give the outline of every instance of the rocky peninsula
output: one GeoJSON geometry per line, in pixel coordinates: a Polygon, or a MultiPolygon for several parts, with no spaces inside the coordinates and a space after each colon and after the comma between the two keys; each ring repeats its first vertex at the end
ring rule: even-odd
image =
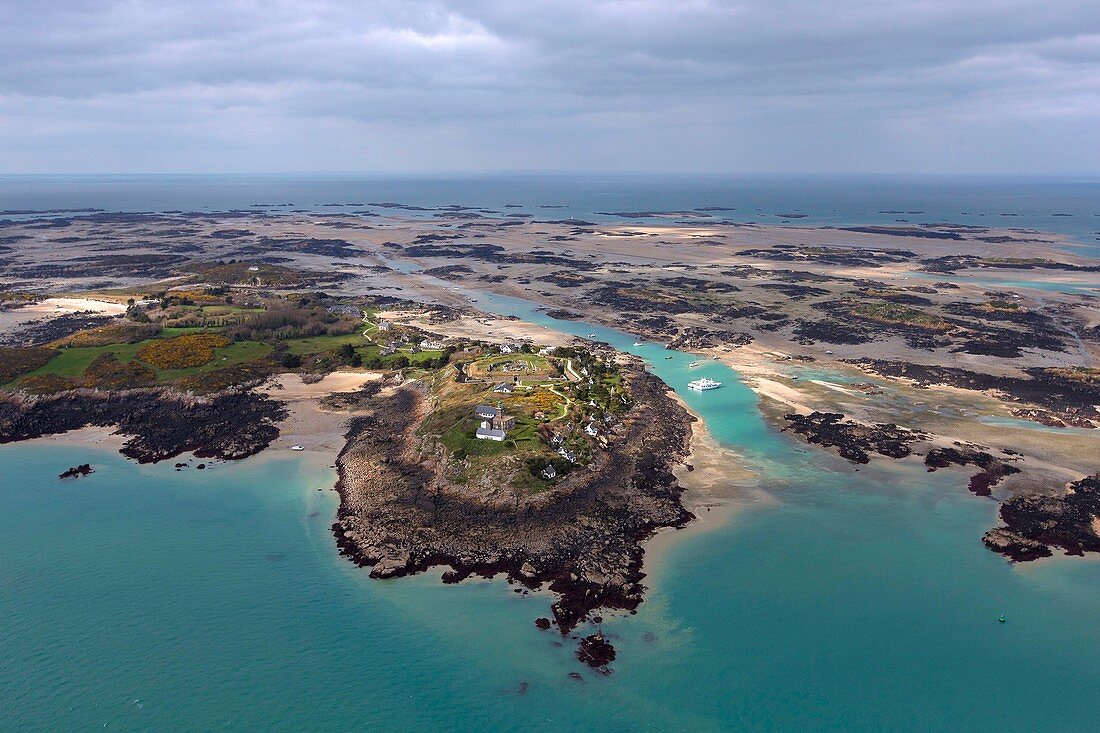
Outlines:
{"type": "Polygon", "coordinates": [[[693,518],[681,503],[682,490],[671,471],[688,452],[692,417],[668,394],[666,385],[634,363],[621,370],[633,400],[611,450],[599,455],[590,467],[543,491],[526,494],[504,491],[485,494],[446,478],[437,457],[420,451],[417,430],[426,416],[429,396],[424,386],[412,383],[377,397],[368,414],[353,419],[338,463],[341,503],[333,530],[342,553],[361,566],[371,566],[373,578],[390,578],[420,572],[436,566],[448,567],[444,582],[458,582],[472,575],[490,577],[500,574],[528,589],[546,588],[558,597],[551,608],[558,630],[566,635],[598,608],[632,610],[643,600],[642,542],[660,528],[682,526],[693,518]]]}

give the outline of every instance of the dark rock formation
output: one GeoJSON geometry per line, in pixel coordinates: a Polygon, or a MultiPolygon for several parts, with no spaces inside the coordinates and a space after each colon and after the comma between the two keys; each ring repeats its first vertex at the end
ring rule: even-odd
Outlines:
{"type": "Polygon", "coordinates": [[[31,322],[15,330],[0,334],[0,346],[18,346],[27,347],[40,344],[44,344],[70,336],[80,331],[107,324],[117,320],[112,316],[95,315],[87,313],[76,313],[47,318],[31,322]]]}
{"type": "Polygon", "coordinates": [[[901,458],[911,455],[911,443],[926,439],[927,435],[919,431],[883,423],[868,425],[844,419],[844,414],[814,412],[807,415],[789,414],[784,417],[790,423],[783,431],[790,431],[803,436],[808,442],[826,447],[835,447],[841,456],[854,463],[869,463],[869,453],[876,453],[893,458],[901,458]]]}
{"type": "Polygon", "coordinates": [[[1025,561],[1053,555],[1051,547],[1060,547],[1069,555],[1082,555],[1086,552],[1100,552],[1100,473],[1071,484],[1065,494],[1055,496],[1031,494],[1014,496],[1001,504],[1000,517],[1006,526],[990,530],[983,538],[984,543],[991,549],[1017,561],[1025,561]]]}
{"type": "Polygon", "coordinates": [[[952,465],[975,465],[983,470],[970,478],[968,489],[978,496],[990,496],[992,487],[1009,475],[1019,473],[1019,469],[988,453],[971,447],[943,447],[931,449],[925,457],[925,464],[930,472],[952,465]]]}
{"type": "Polygon", "coordinates": [[[214,457],[228,460],[245,458],[266,448],[280,434],[276,423],[287,416],[284,405],[268,397],[249,392],[230,392],[206,398],[178,395],[159,388],[113,392],[82,390],[41,397],[18,395],[0,395],[0,444],[66,432],[88,426],[117,426],[117,433],[131,436],[120,452],[142,463],[158,462],[192,450],[198,457],[214,457]]]}
{"type": "Polygon", "coordinates": [[[901,227],[879,226],[859,226],[855,227],[842,227],[843,231],[893,236],[940,239],[963,240],[962,236],[956,232],[931,230],[923,227],[901,227]]]}
{"type": "Polygon", "coordinates": [[[1071,424],[1090,427],[1093,420],[1100,419],[1095,406],[1100,404],[1100,374],[1095,371],[1053,368],[1033,368],[1026,371],[1030,378],[994,375],[971,371],[960,368],[917,364],[893,360],[862,359],[851,361],[866,370],[883,376],[909,379],[920,385],[940,384],[980,391],[991,391],[1008,400],[1036,405],[1045,408],[1071,424]]]}
{"type": "Polygon", "coordinates": [[[589,666],[606,674],[611,673],[606,667],[617,657],[613,646],[604,637],[602,632],[585,637],[581,642],[576,653],[578,659],[589,666]]]}
{"type": "Polygon", "coordinates": [[[90,464],[81,464],[79,465],[68,469],[59,475],[59,479],[77,478],[89,475],[95,471],[90,464]]]}
{"type": "Polygon", "coordinates": [[[688,327],[681,330],[677,336],[668,344],[668,348],[689,351],[695,351],[723,346],[741,346],[752,343],[753,339],[750,334],[743,332],[732,332],[720,331],[698,327],[688,327]]]}
{"type": "Polygon", "coordinates": [[[809,342],[819,341],[831,344],[860,344],[872,341],[877,337],[866,327],[848,322],[830,319],[823,319],[818,321],[799,320],[792,333],[801,340],[809,342]]]}

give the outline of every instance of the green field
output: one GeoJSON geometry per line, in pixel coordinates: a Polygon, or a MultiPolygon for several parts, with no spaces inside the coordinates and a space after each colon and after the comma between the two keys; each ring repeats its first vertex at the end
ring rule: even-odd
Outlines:
{"type": "MultiPolygon", "coordinates": [[[[42,367],[21,376],[2,388],[15,389],[25,378],[50,374],[62,377],[79,377],[95,358],[106,353],[112,353],[119,362],[124,363],[131,361],[142,346],[154,340],[150,339],[132,344],[115,344],[102,346],[59,349],[58,354],[42,367]]],[[[174,370],[164,370],[153,367],[160,382],[168,382],[194,374],[252,361],[269,353],[272,347],[261,342],[237,342],[228,346],[216,349],[214,358],[209,362],[200,366],[174,370]]],[[[166,328],[162,334],[166,336],[174,336],[201,330],[192,329],[166,328]]]]}
{"type": "Polygon", "coordinates": [[[288,339],[286,343],[288,352],[294,354],[302,356],[336,350],[345,344],[353,344],[361,354],[366,346],[366,342],[359,332],[341,335],[325,335],[292,339],[288,339]]]}

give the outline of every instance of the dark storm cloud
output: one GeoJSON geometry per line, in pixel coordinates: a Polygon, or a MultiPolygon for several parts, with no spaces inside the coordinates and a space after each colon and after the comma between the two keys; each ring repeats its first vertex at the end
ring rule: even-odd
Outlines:
{"type": "Polygon", "coordinates": [[[539,2],[485,0],[421,2],[244,1],[0,2],[0,168],[35,170],[531,169],[1067,171],[1100,168],[1100,14],[1095,1],[972,0],[968,2],[851,0],[539,2]]]}

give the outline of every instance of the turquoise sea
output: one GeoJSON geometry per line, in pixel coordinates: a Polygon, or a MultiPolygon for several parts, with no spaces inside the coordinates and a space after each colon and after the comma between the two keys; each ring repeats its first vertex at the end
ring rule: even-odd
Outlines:
{"type": "Polygon", "coordinates": [[[533,619],[548,612],[549,596],[520,596],[501,580],[442,586],[436,573],[381,583],[337,556],[328,528],[336,509],[332,470],[306,455],[268,454],[199,471],[131,464],[112,450],[46,441],[0,446],[0,731],[418,730],[507,731],[1081,731],[1094,729],[1100,693],[1100,561],[1062,558],[1014,567],[981,546],[980,535],[995,522],[996,503],[968,494],[963,470],[926,473],[918,466],[886,461],[860,469],[767,428],[751,393],[727,367],[647,345],[633,347],[634,336],[582,323],[555,321],[523,301],[479,295],[479,307],[514,314],[576,334],[592,333],[642,357],[702,415],[715,438],[741,454],[773,501],[747,502],[716,530],[684,533],[648,565],[650,592],[636,615],[612,615],[603,627],[620,652],[611,677],[589,673],[572,658],[572,644],[533,627],[533,619]],[[727,386],[701,395],[682,389],[696,375],[717,378],[727,386]],[[96,466],[90,477],[62,483],[56,474],[82,461],[96,466]]]}
{"type": "Polygon", "coordinates": [[[727,382],[721,391],[685,395],[719,441],[740,448],[776,501],[749,504],[719,529],[674,541],[653,566],[650,594],[636,616],[613,616],[604,626],[621,653],[609,678],[584,672],[553,633],[537,631],[532,619],[547,612],[549,597],[515,595],[502,580],[443,586],[435,574],[379,583],[337,556],[328,530],[335,508],[331,470],[298,457],[262,456],[197,472],[132,464],[111,451],[40,442],[0,447],[0,729],[17,731],[110,730],[571,730],[914,731],[947,730],[1074,731],[1091,729],[1100,697],[1100,562],[1061,559],[1015,568],[982,547],[978,537],[994,521],[995,503],[968,495],[960,472],[927,473],[890,464],[861,470],[769,431],[750,392],[721,364],[687,367],[692,357],[651,346],[631,347],[630,336],[578,323],[557,323],[509,298],[480,303],[577,332],[591,332],[651,359],[654,370],[677,388],[699,373],[727,382]],[[73,482],[58,482],[58,472],[81,461],[95,464],[96,474],[73,482]]]}

